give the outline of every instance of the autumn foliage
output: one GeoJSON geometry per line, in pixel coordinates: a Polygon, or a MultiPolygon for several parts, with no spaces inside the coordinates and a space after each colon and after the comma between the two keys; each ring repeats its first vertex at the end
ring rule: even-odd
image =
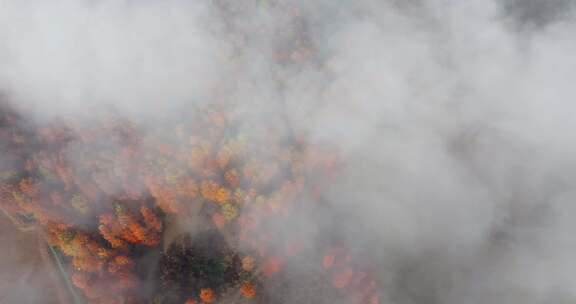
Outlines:
{"type": "MultiPolygon", "coordinates": [[[[305,171],[323,174],[336,170],[337,162],[331,154],[318,152],[318,147],[276,137],[273,129],[264,131],[263,136],[251,137],[238,133],[239,117],[220,109],[207,109],[206,112],[197,112],[195,118],[171,127],[178,131],[149,134],[140,132],[136,126],[119,119],[108,118],[91,126],[69,124],[39,127],[31,131],[20,126],[15,113],[3,112],[11,124],[11,132],[1,131],[4,153],[13,159],[13,166],[0,172],[0,197],[3,210],[17,220],[32,222],[41,229],[49,244],[64,255],[71,266],[71,281],[90,303],[139,303],[138,290],[142,281],[138,274],[137,250],[156,250],[161,244],[167,219],[189,220],[197,214],[206,219],[206,223],[224,234],[234,237],[249,254],[239,258],[240,279],[235,286],[244,299],[255,299],[259,296],[257,280],[274,280],[293,258],[298,258],[303,249],[298,240],[289,240],[284,252],[279,252],[272,244],[281,237],[273,227],[299,210],[302,196],[313,188],[313,176],[305,171]],[[74,162],[68,156],[73,143],[75,149],[82,148],[74,162]],[[109,144],[110,138],[122,139],[113,145],[109,144]],[[209,130],[199,134],[191,130],[209,130]],[[35,145],[36,149],[25,149],[29,145],[35,145]]],[[[317,263],[326,271],[327,278],[335,288],[361,295],[362,303],[378,303],[378,297],[373,278],[356,269],[345,249],[328,249],[317,263]]],[[[189,303],[214,303],[218,296],[212,288],[200,288],[181,302],[189,303]]]]}
{"type": "MultiPolygon", "coordinates": [[[[27,121],[11,108],[0,101],[0,153],[8,162],[0,163],[0,207],[19,225],[31,225],[37,228],[52,248],[60,254],[70,271],[70,280],[86,301],[94,304],[130,303],[151,303],[141,292],[147,279],[141,259],[148,254],[163,254],[167,264],[176,266],[169,274],[179,278],[179,257],[167,256],[166,231],[180,223],[198,222],[202,230],[214,230],[223,235],[235,246],[236,256],[211,268],[236,263],[238,272],[231,276],[229,293],[240,296],[247,303],[266,303],[265,293],[260,290],[263,281],[280,280],[285,269],[300,259],[309,259],[322,270],[326,283],[344,294],[354,295],[359,303],[377,304],[379,300],[374,277],[355,263],[346,249],[335,249],[328,243],[318,247],[325,252],[315,252],[319,257],[304,257],[305,244],[297,237],[286,241],[278,226],[287,222],[310,204],[321,204],[322,198],[317,186],[337,176],[341,165],[337,153],[328,148],[306,142],[306,136],[283,125],[283,117],[266,117],[275,123],[265,126],[252,126],[253,114],[227,100],[182,110],[181,116],[164,118],[154,124],[157,129],[122,118],[110,112],[98,112],[87,120],[77,117],[34,124],[27,121]]],[[[225,289],[199,284],[177,292],[176,300],[186,304],[217,303],[225,289]]],[[[310,50],[292,49],[279,51],[277,55],[280,61],[304,60],[310,50]]],[[[215,269],[199,269],[202,275],[215,269]]]]}

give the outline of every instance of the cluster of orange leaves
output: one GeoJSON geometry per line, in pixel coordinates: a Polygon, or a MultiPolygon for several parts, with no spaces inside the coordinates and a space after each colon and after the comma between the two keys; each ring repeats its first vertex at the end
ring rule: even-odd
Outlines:
{"type": "Polygon", "coordinates": [[[99,220],[100,224],[99,229],[101,236],[109,242],[112,248],[126,248],[127,243],[136,244],[143,244],[149,246],[155,246],[159,244],[160,240],[160,233],[162,230],[162,222],[150,208],[144,206],[140,207],[141,221],[133,214],[125,210],[120,205],[116,209],[116,214],[108,213],[100,215],[99,220]]]}
{"type": "MultiPolygon", "coordinates": [[[[249,299],[253,299],[256,295],[256,288],[254,284],[249,282],[246,282],[241,285],[240,289],[240,293],[244,298],[249,299]]],[[[201,288],[198,297],[202,303],[212,303],[216,301],[216,295],[212,289],[208,288],[201,288]]],[[[198,304],[197,300],[193,298],[189,298],[184,304],[198,304]]]]}
{"type": "Polygon", "coordinates": [[[242,284],[241,291],[242,296],[248,299],[251,299],[255,297],[256,295],[255,285],[249,282],[245,282],[247,283],[242,284]]]}

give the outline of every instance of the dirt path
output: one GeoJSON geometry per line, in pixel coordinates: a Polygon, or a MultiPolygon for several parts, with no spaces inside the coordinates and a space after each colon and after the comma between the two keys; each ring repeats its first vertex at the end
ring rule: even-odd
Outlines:
{"type": "Polygon", "coordinates": [[[45,264],[41,256],[39,248],[38,235],[34,232],[22,232],[16,229],[10,220],[2,213],[0,215],[0,304],[35,304],[39,303],[46,304],[59,304],[55,286],[49,269],[45,264]]]}

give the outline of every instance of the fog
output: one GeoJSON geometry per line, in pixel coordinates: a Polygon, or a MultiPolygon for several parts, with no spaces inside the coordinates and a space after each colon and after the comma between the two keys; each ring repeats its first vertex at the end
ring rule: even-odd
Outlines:
{"type": "MultiPolygon", "coordinates": [[[[280,235],[309,235],[308,247],[343,213],[350,219],[336,224],[340,238],[358,255],[373,260],[382,303],[408,304],[517,303],[568,303],[576,298],[576,240],[574,234],[576,215],[572,201],[576,200],[576,138],[570,134],[575,129],[576,29],[572,0],[521,0],[307,1],[144,1],[0,0],[0,90],[27,120],[41,124],[52,119],[76,119],[111,109],[116,115],[135,121],[144,131],[152,134],[162,127],[155,124],[198,106],[227,101],[235,108],[251,113],[241,127],[247,135],[274,126],[283,133],[298,132],[311,143],[339,153],[343,167],[337,177],[319,185],[327,204],[325,212],[316,212],[315,206],[291,217],[288,226],[278,225],[280,235]],[[298,52],[290,51],[295,43],[307,45],[298,52]]],[[[318,293],[306,303],[326,303],[333,295],[318,293]]],[[[298,276],[306,277],[317,270],[293,267],[298,276]]],[[[81,159],[78,150],[69,148],[70,160],[81,159]]],[[[286,303],[301,303],[293,299],[287,294],[286,303]]]]}

